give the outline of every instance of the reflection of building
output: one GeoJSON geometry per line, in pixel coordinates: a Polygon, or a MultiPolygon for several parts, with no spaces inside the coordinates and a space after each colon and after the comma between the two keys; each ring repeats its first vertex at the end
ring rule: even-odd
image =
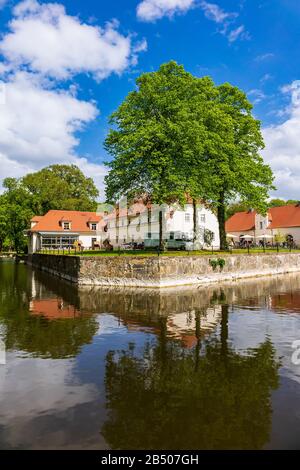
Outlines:
{"type": "Polygon", "coordinates": [[[300,315],[300,293],[299,291],[297,292],[285,293],[281,293],[273,295],[271,298],[271,307],[274,311],[278,310],[282,310],[285,313],[293,312],[294,313],[299,313],[300,315]]]}
{"type": "Polygon", "coordinates": [[[52,319],[62,319],[75,318],[81,315],[81,312],[76,309],[73,305],[67,304],[62,299],[58,298],[51,299],[33,299],[31,302],[30,300],[29,309],[32,315],[40,315],[51,320],[52,319]]]}
{"type": "MultiPolygon", "coordinates": [[[[173,337],[181,340],[185,347],[193,347],[197,343],[196,330],[196,311],[170,315],[167,319],[167,326],[168,334],[173,337]]],[[[211,332],[217,325],[221,317],[222,309],[221,304],[213,307],[210,307],[202,311],[199,318],[200,324],[200,334],[204,335],[211,332]]]]}
{"type": "Polygon", "coordinates": [[[266,216],[262,216],[255,211],[251,210],[247,212],[239,212],[230,217],[226,223],[226,232],[232,234],[238,238],[244,235],[249,235],[255,238],[263,237],[263,235],[267,235],[270,239],[279,233],[288,240],[294,241],[296,244],[300,244],[300,203],[296,204],[270,208],[266,216]]]}
{"type": "MultiPolygon", "coordinates": [[[[168,337],[172,339],[180,340],[183,346],[190,348],[196,345],[197,341],[196,328],[197,330],[196,319],[197,314],[195,310],[179,313],[172,313],[165,316],[155,317],[151,320],[142,316],[130,316],[130,318],[121,318],[122,323],[127,327],[129,331],[137,331],[150,332],[157,335],[161,333],[162,323],[165,324],[167,338],[168,337]]],[[[221,305],[216,305],[216,306],[203,309],[199,312],[199,317],[200,337],[212,332],[220,321],[222,310],[221,305]]]]}

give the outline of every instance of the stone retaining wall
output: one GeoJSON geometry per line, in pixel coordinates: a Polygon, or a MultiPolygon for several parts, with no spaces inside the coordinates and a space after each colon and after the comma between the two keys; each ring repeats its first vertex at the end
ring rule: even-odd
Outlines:
{"type": "Polygon", "coordinates": [[[28,257],[28,262],[38,268],[60,277],[81,285],[152,287],[166,287],[195,284],[199,285],[240,279],[296,272],[300,272],[300,253],[281,253],[277,254],[262,254],[228,255],[224,256],[226,263],[222,271],[218,268],[214,272],[209,262],[211,258],[216,260],[217,256],[140,256],[96,256],[86,257],[55,255],[33,254],[28,257]]]}

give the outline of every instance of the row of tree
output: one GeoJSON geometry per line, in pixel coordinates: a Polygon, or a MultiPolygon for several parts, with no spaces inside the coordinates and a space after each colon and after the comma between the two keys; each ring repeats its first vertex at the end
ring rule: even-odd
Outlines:
{"type": "Polygon", "coordinates": [[[260,128],[260,122],[252,116],[252,106],[243,92],[237,88],[227,83],[218,86],[208,77],[198,78],[185,71],[183,67],[172,61],[163,65],[155,72],[142,74],[137,80],[135,90],[131,92],[110,119],[111,128],[105,142],[105,148],[113,158],[108,164],[110,170],[106,180],[106,195],[109,202],[115,202],[125,195],[129,198],[144,198],[158,204],[176,202],[185,204],[187,196],[196,201],[205,201],[217,213],[219,224],[221,249],[227,249],[225,228],[226,208],[229,201],[238,199],[262,213],[266,212],[268,192],[273,186],[273,175],[269,166],[265,164],[259,153],[264,146],[260,128]]]}
{"type": "Polygon", "coordinates": [[[98,191],[92,179],[85,176],[76,165],[52,165],[32,174],[28,174],[22,178],[18,179],[12,178],[6,178],[3,183],[4,191],[0,196],[0,251],[11,249],[17,252],[25,250],[27,245],[26,238],[24,232],[30,227],[30,220],[33,215],[43,215],[51,209],[91,211],[96,210],[97,204],[96,199],[98,195],[98,191]]]}

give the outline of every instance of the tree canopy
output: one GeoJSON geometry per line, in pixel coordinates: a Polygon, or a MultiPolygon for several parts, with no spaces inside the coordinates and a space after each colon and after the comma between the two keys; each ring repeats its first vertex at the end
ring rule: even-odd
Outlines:
{"type": "Polygon", "coordinates": [[[96,199],[98,195],[98,191],[92,178],[87,178],[76,165],[64,165],[56,164],[45,168],[37,172],[28,174],[21,179],[21,184],[29,193],[32,199],[32,207],[35,213],[41,215],[45,214],[48,210],[53,209],[91,211],[96,209],[96,199]]]}
{"type": "Polygon", "coordinates": [[[171,200],[183,202],[187,194],[195,198],[204,199],[217,212],[220,230],[221,248],[226,248],[225,219],[226,204],[238,196],[260,212],[266,212],[268,191],[272,188],[273,176],[270,167],[265,164],[259,153],[264,146],[260,128],[260,122],[252,116],[252,106],[243,92],[237,88],[227,83],[217,86],[210,77],[196,77],[184,70],[183,66],[173,61],[161,66],[158,71],[144,74],[137,79],[137,89],[131,92],[110,119],[111,127],[104,146],[113,158],[109,164],[110,170],[106,179],[108,200],[117,200],[123,195],[150,195],[154,202],[167,203],[171,200]]]}

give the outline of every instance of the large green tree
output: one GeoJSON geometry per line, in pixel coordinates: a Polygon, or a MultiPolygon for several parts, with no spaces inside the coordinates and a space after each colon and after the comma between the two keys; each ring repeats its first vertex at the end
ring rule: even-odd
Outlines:
{"type": "Polygon", "coordinates": [[[87,178],[76,165],[69,165],[55,164],[34,173],[29,174],[22,178],[21,183],[23,188],[27,190],[31,197],[32,207],[35,213],[41,215],[45,214],[48,210],[53,209],[90,211],[95,210],[97,206],[96,199],[98,195],[98,191],[92,178],[87,178]]]}
{"type": "MultiPolygon", "coordinates": [[[[204,169],[200,164],[197,168],[197,176],[194,177],[194,167],[189,166],[191,160],[200,162],[199,156],[203,153],[206,132],[201,115],[209,94],[212,83],[210,79],[205,78],[198,80],[173,61],[161,66],[157,72],[143,74],[137,80],[137,89],[129,94],[124,101],[110,119],[111,129],[105,142],[105,147],[114,159],[108,163],[110,170],[106,180],[106,191],[107,199],[111,202],[119,200],[122,196],[133,197],[149,197],[153,203],[162,204],[176,201],[184,205],[187,194],[193,193],[193,183],[203,170],[201,177],[205,178],[204,169]]],[[[195,190],[193,196],[199,196],[195,190]]]]}
{"type": "Polygon", "coordinates": [[[221,248],[226,248],[226,236],[225,229],[226,207],[229,201],[237,197],[262,213],[266,211],[268,191],[272,187],[273,177],[270,167],[265,164],[259,152],[264,146],[259,123],[252,115],[252,106],[243,92],[227,83],[217,87],[209,77],[197,78],[185,71],[183,67],[172,61],[161,66],[157,72],[143,74],[137,81],[137,89],[130,93],[111,118],[111,123],[114,127],[110,131],[105,143],[106,148],[114,159],[109,163],[110,171],[106,179],[108,200],[116,200],[123,195],[149,195],[154,202],[160,203],[172,200],[184,201],[187,194],[195,200],[200,198],[211,204],[218,216],[221,248]]]}
{"type": "Polygon", "coordinates": [[[26,239],[24,235],[25,230],[28,229],[28,225],[31,217],[34,215],[31,206],[31,200],[29,194],[22,186],[20,182],[13,178],[5,178],[3,185],[6,191],[5,192],[1,199],[1,210],[2,230],[6,235],[12,247],[17,253],[23,251],[26,247],[26,239]]]}
{"type": "MultiPolygon", "coordinates": [[[[251,207],[262,213],[266,213],[268,193],[273,186],[273,175],[270,167],[265,163],[259,152],[263,149],[264,145],[260,127],[260,122],[252,116],[252,106],[243,92],[230,84],[226,83],[215,87],[216,94],[212,101],[208,103],[205,112],[205,122],[208,132],[208,136],[205,142],[205,149],[203,163],[206,169],[206,178],[202,181],[199,177],[202,192],[204,187],[207,196],[216,210],[218,218],[221,250],[227,248],[225,227],[226,213],[226,207],[229,201],[239,197],[242,203],[246,203],[251,207]]],[[[201,168],[200,176],[204,172],[201,168]]]]}

